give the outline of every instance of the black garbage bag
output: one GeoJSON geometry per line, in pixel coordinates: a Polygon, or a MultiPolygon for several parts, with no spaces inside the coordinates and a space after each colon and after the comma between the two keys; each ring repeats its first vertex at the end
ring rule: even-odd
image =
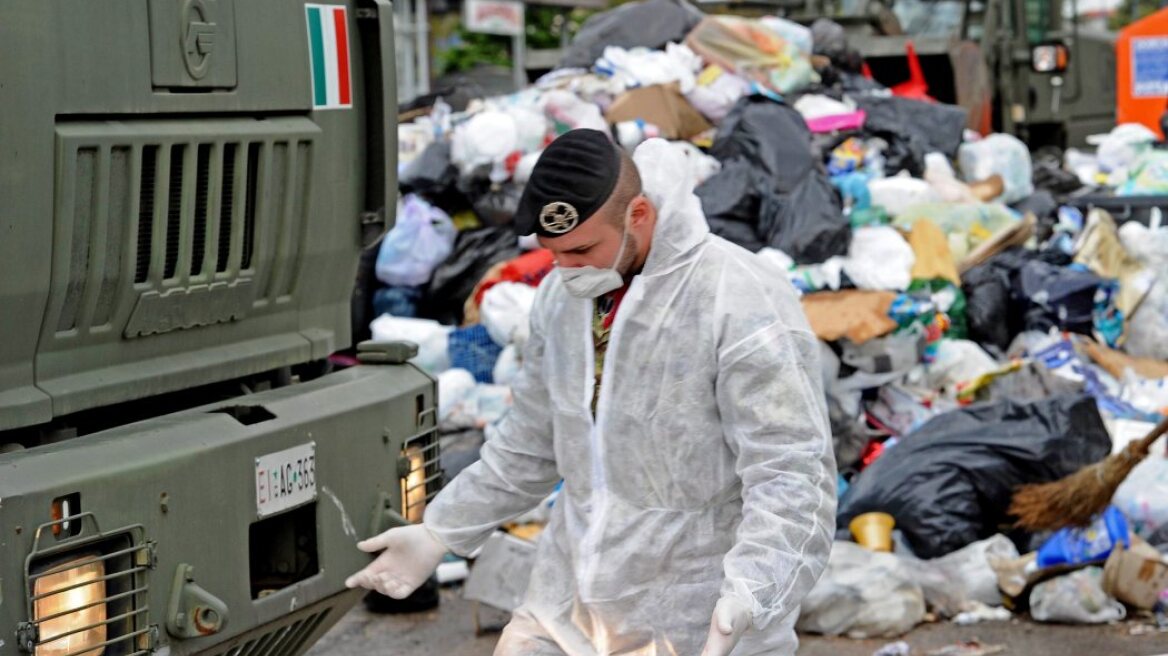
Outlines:
{"type": "Polygon", "coordinates": [[[1021,293],[1030,302],[1025,317],[1025,329],[1046,332],[1053,327],[1067,331],[1091,336],[1093,329],[1094,296],[1102,280],[1095,273],[1055,265],[1041,261],[1030,261],[1023,266],[1020,276],[1021,293]]]}
{"type": "MultiPolygon", "coordinates": [[[[1033,214],[1040,224],[1057,222],[1058,202],[1049,190],[1040,189],[1019,201],[1010,205],[1010,209],[1012,209],[1020,214],[1033,214]]],[[[1039,241],[1043,242],[1044,238],[1040,236],[1039,241]]]]}
{"type": "Polygon", "coordinates": [[[923,177],[925,155],[930,152],[941,152],[953,159],[961,143],[966,122],[967,110],[961,107],[892,96],[859,94],[855,96],[856,103],[867,115],[863,131],[866,136],[883,138],[889,145],[890,150],[886,154],[886,175],[893,175],[901,170],[907,170],[915,177],[923,177]]]}
{"type": "Polygon", "coordinates": [[[593,15],[584,22],[562,59],[558,68],[591,68],[607,46],[617,46],[625,49],[641,46],[651,49],[660,49],[670,42],[682,42],[685,37],[703,18],[703,14],[686,3],[673,0],[646,0],[642,2],[629,2],[613,9],[593,15]]]}
{"type": "Polygon", "coordinates": [[[485,226],[512,224],[524,186],[512,182],[494,183],[489,180],[490,165],[475,170],[471,175],[460,178],[457,187],[469,202],[474,212],[485,226]]]}
{"type": "Polygon", "coordinates": [[[936,416],[886,452],[855,479],[837,514],[837,526],[844,530],[855,516],[875,510],[891,514],[915,554],[922,558],[939,557],[997,533],[1003,525],[1013,523],[1006,513],[1013,492],[1020,484],[1053,482],[1109,455],[1112,443],[1093,398],[1083,395],[1055,397],[1027,404],[1011,401],[975,405],[936,416]]]}
{"type": "Polygon", "coordinates": [[[863,451],[870,438],[863,429],[860,418],[846,411],[838,398],[828,391],[826,397],[837,469],[841,472],[853,472],[860,462],[863,451]]]}
{"type": "Polygon", "coordinates": [[[833,60],[844,55],[848,48],[847,34],[841,24],[823,17],[815,19],[810,28],[813,42],[813,54],[823,55],[833,60]]]}
{"type": "Polygon", "coordinates": [[[1022,315],[1010,312],[1013,304],[1011,294],[1017,275],[1026,260],[1015,260],[1016,251],[1006,251],[984,263],[971,269],[962,276],[962,289],[966,297],[966,314],[969,338],[992,352],[1004,353],[1013,339],[1022,329],[1022,315]]]}
{"type": "Polygon", "coordinates": [[[419,316],[436,320],[443,324],[458,325],[462,324],[464,303],[480,280],[494,264],[517,257],[519,253],[517,236],[511,225],[503,225],[459,232],[451,256],[436,269],[419,306],[419,316]]]}
{"type": "Polygon", "coordinates": [[[886,92],[887,87],[876,81],[866,77],[860,73],[844,70],[838,71],[838,84],[841,91],[850,94],[857,94],[875,92],[886,92]]]}
{"type": "Polygon", "coordinates": [[[1054,194],[1067,194],[1077,191],[1084,186],[1076,174],[1063,168],[1059,159],[1044,155],[1036,155],[1033,167],[1033,184],[1038,189],[1045,190],[1054,194]]]}
{"type": "Polygon", "coordinates": [[[1030,251],[1017,246],[1006,250],[967,272],[962,276],[970,338],[992,352],[1003,353],[1015,336],[1025,330],[1046,331],[1053,327],[1084,334],[1091,334],[1093,323],[1091,315],[1095,291],[1101,281],[1095,274],[1065,267],[1069,262],[1066,256],[1056,251],[1030,251]]]}
{"type": "Polygon", "coordinates": [[[505,183],[500,185],[492,185],[487,191],[476,198],[472,198],[472,207],[476,215],[487,225],[502,225],[511,223],[518,208],[519,202],[523,192],[523,186],[511,183],[505,183]]]}
{"type": "Polygon", "coordinates": [[[744,248],[752,252],[757,252],[766,246],[759,238],[753,225],[736,220],[708,219],[708,223],[712,233],[744,248]]]}
{"type": "Polygon", "coordinates": [[[736,222],[750,227],[751,234],[758,222],[760,201],[760,185],[759,175],[750,162],[745,157],[726,161],[719,172],[705,181],[697,190],[697,194],[701,199],[705,214],[712,227],[715,221],[736,222]]]}
{"type": "Polygon", "coordinates": [[[432,204],[440,207],[445,211],[447,207],[442,207],[442,200],[448,200],[455,191],[458,183],[458,172],[451,160],[450,144],[446,142],[433,142],[406,166],[399,179],[399,188],[403,194],[416,193],[432,204]]]}
{"type": "Polygon", "coordinates": [[[762,194],[758,232],[768,246],[779,249],[801,264],[822,262],[833,256],[847,254],[852,232],[848,220],[842,215],[841,202],[837,191],[823,173],[808,173],[803,181],[786,194],[772,188],[762,194]]]}
{"type": "Polygon", "coordinates": [[[839,196],[828,180],[820,157],[813,151],[810,133],[801,115],[789,106],[760,95],[742,98],[721,123],[710,153],[723,164],[722,170],[697,188],[696,193],[702,201],[704,212],[713,227],[719,222],[739,221],[754,226],[755,239],[734,240],[749,249],[756,243],[781,249],[799,263],[818,263],[832,256],[846,253],[851,235],[850,225],[843,215],[839,196]]]}

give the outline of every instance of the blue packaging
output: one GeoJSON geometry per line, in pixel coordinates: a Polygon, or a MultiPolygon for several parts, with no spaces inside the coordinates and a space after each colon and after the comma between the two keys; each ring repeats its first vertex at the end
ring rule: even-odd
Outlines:
{"type": "Polygon", "coordinates": [[[1068,564],[1073,565],[1106,559],[1117,544],[1122,544],[1125,549],[1130,548],[1131,539],[1127,519],[1120,510],[1114,506],[1110,506],[1086,528],[1062,529],[1051,536],[1039,549],[1037,555],[1037,565],[1042,568],[1068,564]]]}

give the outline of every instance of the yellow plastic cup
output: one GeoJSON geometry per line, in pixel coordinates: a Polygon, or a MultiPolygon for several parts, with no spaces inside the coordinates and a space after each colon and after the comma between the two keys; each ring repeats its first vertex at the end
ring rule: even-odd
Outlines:
{"type": "Polygon", "coordinates": [[[892,552],[892,530],[895,525],[894,517],[884,512],[868,512],[855,517],[849,524],[849,528],[856,541],[861,545],[871,550],[881,552],[892,552]]]}

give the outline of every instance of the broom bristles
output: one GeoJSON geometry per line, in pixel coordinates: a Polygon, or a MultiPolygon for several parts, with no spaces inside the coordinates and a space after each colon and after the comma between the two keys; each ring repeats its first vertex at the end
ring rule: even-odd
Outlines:
{"type": "Polygon", "coordinates": [[[1085,526],[1109,505],[1116,491],[1133,469],[1147,454],[1150,443],[1145,439],[1130,444],[1121,452],[1055,482],[1022,486],[1013,497],[1009,513],[1018,518],[1017,525],[1033,532],[1085,526]]]}

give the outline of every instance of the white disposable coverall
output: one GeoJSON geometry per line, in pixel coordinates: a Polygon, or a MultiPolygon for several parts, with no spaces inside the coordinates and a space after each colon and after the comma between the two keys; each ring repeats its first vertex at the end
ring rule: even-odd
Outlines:
{"type": "Polygon", "coordinates": [[[496,655],[700,654],[718,597],[737,597],[753,609],[753,623],[732,654],[794,655],[797,606],[826,566],[834,530],[835,470],[816,342],[785,274],[759,257],[710,234],[684,161],[662,140],[650,140],[634,154],[647,196],[659,213],[645,269],[634,278],[616,316],[607,351],[595,420],[590,408],[595,383],[591,301],[569,296],[555,270],[540,286],[511,410],[489,435],[478,462],[457,476],[427,508],[424,523],[450,550],[465,555],[477,548],[498,525],[538,505],[562,477],[564,486],[541,538],[527,596],[500,640],[496,655]]]}

